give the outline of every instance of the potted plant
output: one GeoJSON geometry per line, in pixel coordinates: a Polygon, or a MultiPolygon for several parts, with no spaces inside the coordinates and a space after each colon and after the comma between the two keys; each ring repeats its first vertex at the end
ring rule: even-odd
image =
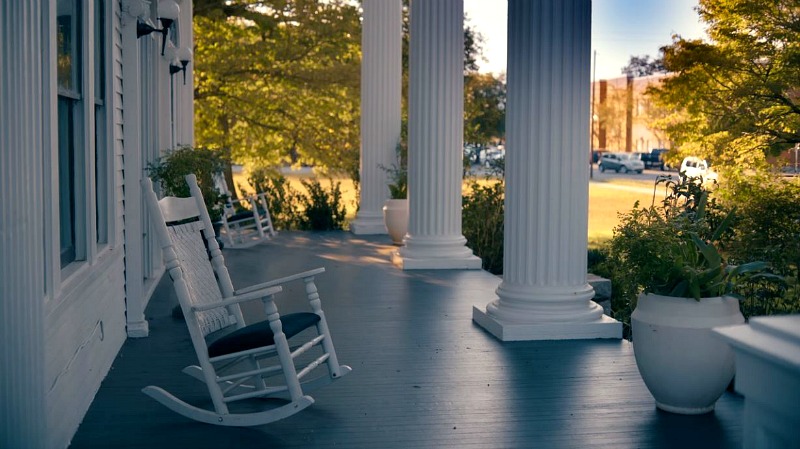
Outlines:
{"type": "Polygon", "coordinates": [[[403,239],[407,232],[409,216],[407,194],[408,181],[407,160],[407,147],[401,142],[397,143],[396,150],[397,160],[390,167],[380,166],[389,176],[389,182],[388,186],[390,194],[390,199],[386,200],[383,208],[384,220],[389,235],[395,245],[402,245],[403,239]]]}
{"type": "Polygon", "coordinates": [[[215,225],[220,221],[223,211],[223,206],[228,196],[218,189],[214,178],[222,177],[225,169],[230,161],[226,152],[222,150],[213,150],[205,148],[193,148],[189,146],[182,146],[168,152],[156,161],[148,164],[147,171],[152,180],[160,185],[163,195],[190,197],[189,189],[184,177],[189,174],[195,174],[211,219],[215,225]]]}
{"type": "Polygon", "coordinates": [[[716,203],[699,180],[684,178],[677,182],[669,176],[661,176],[655,183],[667,186],[668,194],[662,203],[645,208],[635,205],[632,211],[622,216],[611,243],[611,252],[620,264],[620,269],[640,291],[631,319],[632,337],[636,362],[642,377],[660,409],[681,414],[697,414],[710,412],[734,376],[734,355],[729,345],[711,333],[711,327],[744,323],[735,291],[738,283],[756,276],[775,277],[764,272],[767,267],[764,262],[752,262],[735,266],[727,263],[721,249],[729,239],[735,211],[726,209],[716,203]]]}

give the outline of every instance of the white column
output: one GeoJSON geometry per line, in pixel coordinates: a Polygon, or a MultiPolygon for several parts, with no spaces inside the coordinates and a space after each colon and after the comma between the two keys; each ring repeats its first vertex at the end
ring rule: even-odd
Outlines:
{"type": "Polygon", "coordinates": [[[123,11],[121,20],[123,76],[123,98],[125,114],[123,132],[125,158],[124,159],[125,230],[126,284],[126,318],[127,336],[136,338],[147,337],[149,333],[149,326],[144,314],[146,303],[146,297],[144,285],[142,236],[144,232],[142,221],[143,207],[140,182],[143,171],[141,160],[142,136],[141,111],[141,88],[139,43],[136,33],[136,18],[123,11]]]}
{"type": "Polygon", "coordinates": [[[506,188],[503,280],[496,292],[499,297],[484,309],[474,307],[473,320],[502,340],[621,338],[621,324],[603,315],[602,307],[590,301],[595,292],[587,280],[588,167],[585,162],[589,146],[588,140],[591,0],[509,0],[508,19],[508,75],[506,188]]]}
{"type": "Polygon", "coordinates": [[[461,203],[463,128],[463,0],[413,0],[411,4],[410,31],[409,106],[409,227],[404,246],[394,255],[394,261],[404,269],[480,269],[481,261],[465,245],[466,241],[461,232],[461,203]]]}
{"type": "Polygon", "coordinates": [[[395,150],[400,137],[401,117],[401,90],[402,6],[400,0],[363,0],[361,88],[361,123],[360,198],[359,209],[356,219],[350,224],[353,234],[387,234],[383,219],[382,208],[388,196],[388,179],[386,171],[380,167],[390,167],[395,161],[395,150]]]}
{"type": "Polygon", "coordinates": [[[45,447],[47,441],[44,328],[45,284],[44,207],[44,154],[51,154],[51,126],[56,126],[55,121],[48,123],[56,101],[54,67],[51,73],[47,60],[55,61],[55,53],[47,37],[56,37],[48,28],[49,23],[55,26],[55,2],[31,0],[24,2],[0,2],[0,205],[0,320],[0,399],[0,448],[45,447]]]}

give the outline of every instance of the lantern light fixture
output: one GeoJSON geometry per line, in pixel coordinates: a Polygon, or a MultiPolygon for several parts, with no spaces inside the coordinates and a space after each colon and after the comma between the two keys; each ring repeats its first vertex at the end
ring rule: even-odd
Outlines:
{"type": "Polygon", "coordinates": [[[183,72],[183,78],[184,86],[186,83],[186,69],[188,65],[191,61],[193,56],[192,50],[187,47],[181,47],[174,51],[175,55],[174,59],[170,62],[169,69],[170,75],[173,75],[179,72],[183,72]]]}
{"type": "Polygon", "coordinates": [[[180,12],[180,8],[174,0],[159,0],[157,17],[161,24],[162,28],[158,29],[145,22],[137,20],[137,39],[155,32],[160,32],[162,35],[162,44],[161,55],[164,55],[169,30],[174,22],[179,18],[180,12]]]}

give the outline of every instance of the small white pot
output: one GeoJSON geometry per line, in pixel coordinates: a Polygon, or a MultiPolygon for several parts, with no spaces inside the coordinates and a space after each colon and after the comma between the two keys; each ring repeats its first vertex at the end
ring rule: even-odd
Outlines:
{"type": "Polygon", "coordinates": [[[409,215],[407,199],[390,199],[385,202],[383,210],[385,224],[389,235],[395,245],[403,245],[403,239],[407,232],[409,215]]]}
{"type": "Polygon", "coordinates": [[[641,376],[656,401],[657,407],[666,411],[683,414],[699,414],[713,411],[716,402],[731,381],[735,372],[733,351],[729,345],[710,331],[712,327],[744,323],[744,318],[740,312],[738,300],[732,297],[702,298],[699,302],[691,298],[681,298],[647,294],[641,294],[631,318],[632,334],[635,357],[641,376]]]}

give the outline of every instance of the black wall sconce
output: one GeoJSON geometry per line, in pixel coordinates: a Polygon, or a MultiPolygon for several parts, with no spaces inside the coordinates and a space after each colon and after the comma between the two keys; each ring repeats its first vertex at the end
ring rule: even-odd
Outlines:
{"type": "Polygon", "coordinates": [[[186,69],[189,63],[191,62],[193,54],[191,49],[187,47],[181,47],[175,51],[175,57],[171,62],[170,60],[169,71],[170,75],[173,75],[179,72],[183,72],[183,84],[186,85],[186,69]]]}
{"type": "Polygon", "coordinates": [[[158,4],[158,19],[161,23],[162,28],[160,29],[155,28],[147,23],[137,19],[137,38],[148,35],[154,32],[158,32],[162,33],[162,46],[161,55],[164,55],[167,40],[170,27],[179,17],[180,9],[177,3],[173,0],[160,0],[158,4]]]}

